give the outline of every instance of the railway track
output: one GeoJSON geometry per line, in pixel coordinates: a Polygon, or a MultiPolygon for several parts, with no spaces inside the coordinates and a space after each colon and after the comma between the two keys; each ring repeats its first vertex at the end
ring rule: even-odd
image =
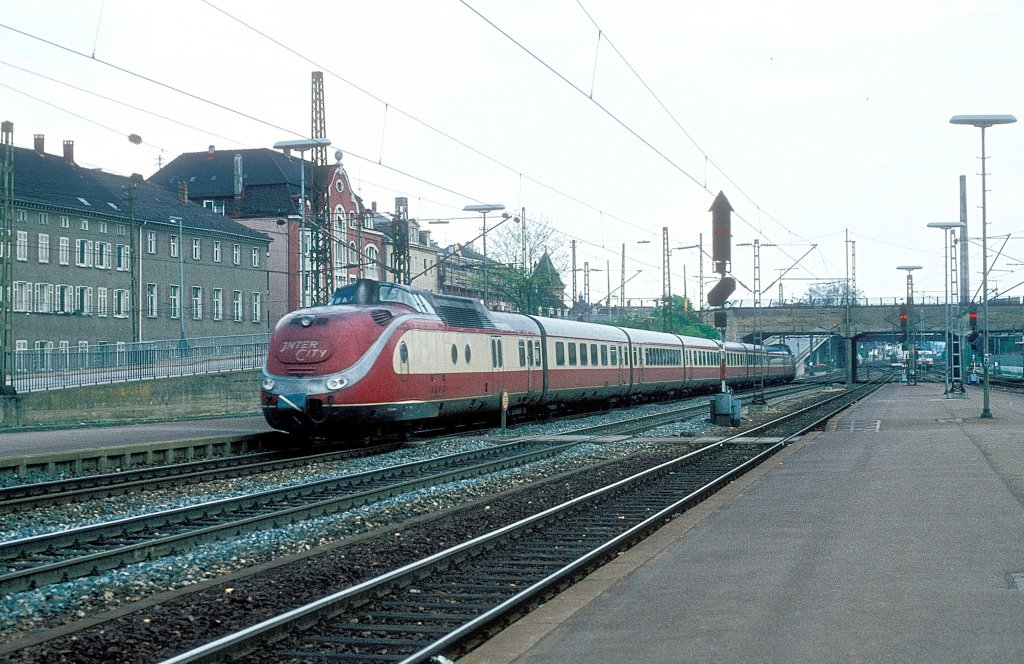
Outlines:
{"type": "Polygon", "coordinates": [[[481,536],[472,539],[166,660],[164,664],[238,660],[257,662],[318,661],[357,662],[421,662],[438,655],[456,653],[459,644],[489,625],[515,614],[589,568],[616,554],[784,446],[790,439],[822,423],[881,384],[844,393],[740,434],[744,437],[773,435],[779,439],[741,442],[733,436],[481,536]]]}
{"type": "MultiPolygon", "coordinates": [[[[308,454],[301,450],[285,450],[215,458],[135,469],[112,473],[92,474],[52,481],[29,483],[0,488],[0,514],[41,508],[47,506],[92,500],[161,488],[182,487],[200,483],[297,468],[316,463],[325,463],[385,453],[402,447],[403,443],[391,442],[380,445],[308,454]]],[[[706,402],[699,405],[685,405],[635,421],[635,427],[627,423],[604,425],[579,425],[570,432],[578,435],[599,434],[626,434],[656,425],[702,415],[707,412],[706,402]]],[[[765,390],[766,398],[780,398],[801,393],[821,386],[813,382],[799,385],[788,385],[765,390]]],[[[483,429],[465,431],[463,436],[483,429]]]]}
{"type": "Polygon", "coordinates": [[[0,593],[15,592],[120,567],[127,564],[177,553],[200,544],[369,504],[420,488],[487,474],[549,458],[578,443],[536,443],[528,440],[382,468],[376,470],[167,510],[0,543],[0,593]]]}

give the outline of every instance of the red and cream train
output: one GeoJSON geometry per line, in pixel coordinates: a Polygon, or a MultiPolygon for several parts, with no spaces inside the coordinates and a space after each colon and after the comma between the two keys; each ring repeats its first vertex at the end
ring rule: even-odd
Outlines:
{"type": "Polygon", "coordinates": [[[581,402],[613,403],[631,399],[655,398],[714,388],[721,384],[720,362],[724,353],[726,382],[733,385],[751,383],[761,374],[766,382],[785,382],[794,379],[794,360],[786,346],[766,347],[582,322],[490,311],[475,300],[436,294],[403,285],[363,280],[336,290],[330,305],[297,310],[282,318],[273,333],[262,378],[261,401],[264,414],[271,427],[301,434],[341,438],[397,423],[417,426],[432,420],[500,412],[505,394],[510,412],[553,409],[581,402]]]}

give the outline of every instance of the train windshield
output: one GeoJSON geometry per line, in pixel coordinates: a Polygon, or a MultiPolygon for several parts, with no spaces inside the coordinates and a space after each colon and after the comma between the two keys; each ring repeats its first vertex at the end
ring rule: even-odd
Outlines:
{"type": "Polygon", "coordinates": [[[394,302],[408,306],[419,312],[424,313],[433,314],[434,310],[431,306],[422,296],[403,287],[391,284],[379,284],[379,302],[394,302]]]}
{"type": "Polygon", "coordinates": [[[355,283],[338,288],[334,293],[330,303],[334,305],[347,304],[372,305],[387,302],[402,304],[422,313],[435,314],[434,309],[427,299],[417,292],[404,286],[395,284],[381,283],[371,280],[360,280],[355,283]]]}

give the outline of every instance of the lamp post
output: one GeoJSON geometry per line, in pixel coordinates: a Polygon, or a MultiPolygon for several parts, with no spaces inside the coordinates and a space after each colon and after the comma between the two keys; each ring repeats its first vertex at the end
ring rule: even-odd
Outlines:
{"type": "Polygon", "coordinates": [[[504,204],[472,204],[464,207],[462,211],[482,213],[483,221],[482,239],[483,253],[484,306],[487,307],[488,293],[487,252],[487,233],[486,216],[488,212],[503,210],[505,209],[504,204]]]}
{"type": "Polygon", "coordinates": [[[950,247],[954,231],[965,227],[964,222],[928,222],[927,227],[942,229],[944,237],[944,277],[945,299],[945,357],[946,361],[944,394],[948,397],[951,391],[951,376],[953,372],[952,364],[953,360],[951,332],[950,289],[950,278],[953,273],[950,261],[950,247]]]}
{"type": "Polygon", "coordinates": [[[984,352],[983,359],[983,401],[982,418],[992,418],[990,407],[989,359],[989,338],[988,293],[987,281],[988,273],[987,244],[986,175],[985,162],[986,158],[985,147],[985,129],[998,124],[1008,124],[1017,122],[1013,115],[956,115],[949,120],[951,124],[975,126],[981,129],[982,223],[982,285],[983,307],[982,335],[984,352]]]}
{"type": "Polygon", "coordinates": [[[182,218],[173,216],[169,218],[171,223],[177,225],[178,229],[179,276],[179,327],[180,335],[178,345],[179,352],[183,353],[187,351],[189,347],[185,336],[184,321],[185,285],[184,284],[184,243],[182,218]]]}
{"type": "Polygon", "coordinates": [[[307,306],[307,290],[305,264],[306,260],[306,237],[305,224],[306,214],[304,160],[303,153],[308,150],[331,145],[330,139],[322,138],[313,138],[309,139],[289,140],[276,142],[273,147],[284,151],[287,156],[292,149],[300,152],[300,234],[299,243],[300,293],[299,304],[301,308],[307,306]]]}
{"type": "Polygon", "coordinates": [[[923,267],[919,265],[902,265],[897,267],[898,270],[905,270],[907,273],[907,294],[906,298],[907,310],[906,348],[908,353],[907,372],[907,381],[908,385],[916,385],[916,350],[912,344],[912,324],[913,316],[911,308],[913,304],[913,283],[912,272],[923,267]]]}

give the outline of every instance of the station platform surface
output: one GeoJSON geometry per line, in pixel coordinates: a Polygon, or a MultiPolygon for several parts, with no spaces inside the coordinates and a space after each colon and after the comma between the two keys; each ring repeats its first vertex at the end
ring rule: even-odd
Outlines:
{"type": "Polygon", "coordinates": [[[828,429],[796,443],[457,661],[461,664],[584,662],[589,664],[635,662],[1024,662],[1024,397],[991,392],[992,419],[982,419],[982,389],[971,388],[967,399],[944,399],[942,384],[889,384],[831,423],[828,429]]]}
{"type": "Polygon", "coordinates": [[[245,416],[194,419],[123,424],[98,425],[37,429],[14,429],[0,431],[0,457],[101,448],[127,444],[189,440],[211,437],[259,434],[273,431],[261,414],[245,416]]]}

